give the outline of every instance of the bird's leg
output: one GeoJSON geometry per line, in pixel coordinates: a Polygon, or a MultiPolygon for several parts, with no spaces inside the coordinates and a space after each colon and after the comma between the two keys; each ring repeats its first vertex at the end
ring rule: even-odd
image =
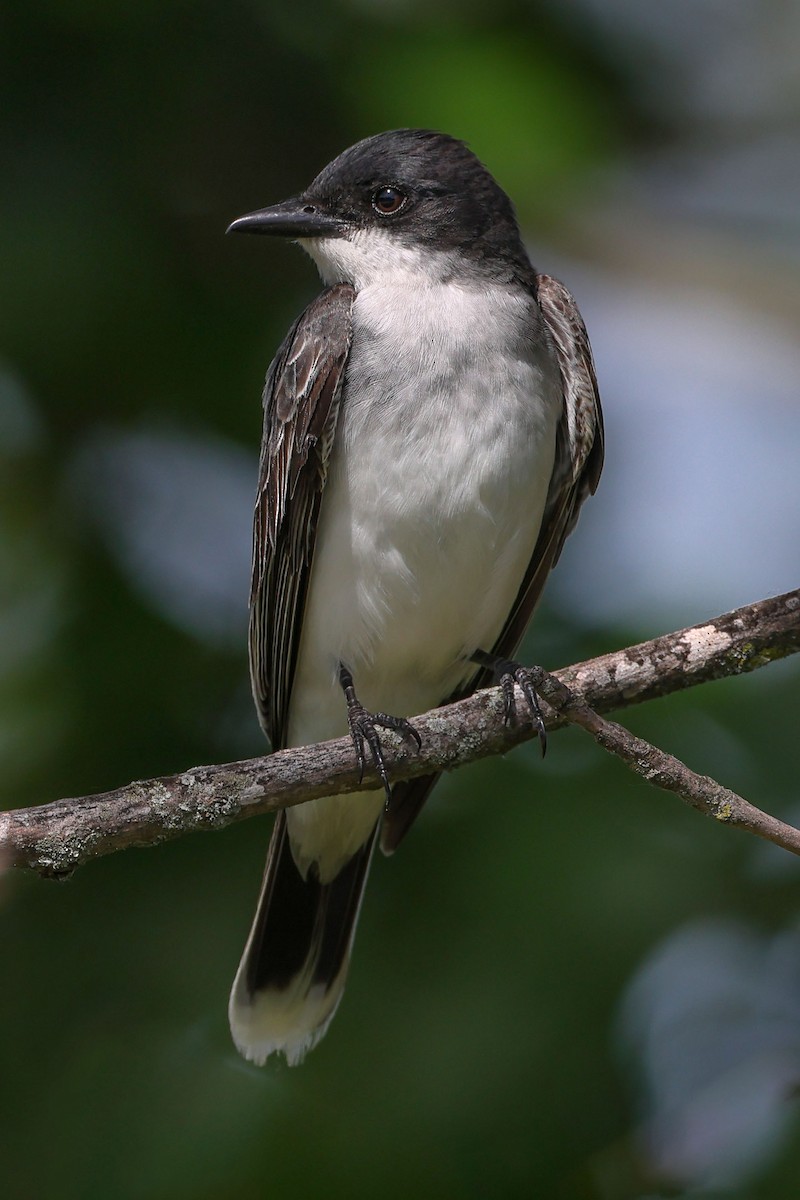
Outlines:
{"type": "Polygon", "coordinates": [[[380,712],[371,714],[361,704],[356,694],[351,671],[340,662],[339,667],[339,683],[343,690],[347,706],[347,719],[359,769],[359,779],[363,779],[365,760],[364,748],[366,743],[373,761],[382,781],[388,802],[391,796],[391,788],[377,727],[383,727],[397,732],[402,738],[415,741],[418,750],[421,746],[421,739],[415,728],[407,719],[380,712]]]}
{"type": "Polygon", "coordinates": [[[496,682],[502,689],[504,701],[504,722],[513,725],[517,723],[517,706],[514,684],[518,684],[524,696],[532,723],[537,733],[543,757],[546,753],[547,739],[546,729],[534,683],[534,672],[519,663],[481,650],[476,650],[470,657],[473,662],[492,671],[496,682]]]}

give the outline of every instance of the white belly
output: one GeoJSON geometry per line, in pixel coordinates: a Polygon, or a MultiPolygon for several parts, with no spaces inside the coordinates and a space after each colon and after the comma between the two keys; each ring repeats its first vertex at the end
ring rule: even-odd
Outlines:
{"type": "MultiPolygon", "coordinates": [[[[439,703],[476,669],[467,660],[476,648],[491,650],[513,603],[537,539],[553,462],[555,431],[561,404],[560,381],[546,345],[532,345],[527,307],[498,288],[497,294],[443,285],[426,290],[418,305],[397,305],[389,288],[372,288],[359,294],[354,309],[353,355],[364,369],[365,386],[358,390],[347,380],[328,482],[324,494],[288,726],[288,745],[305,744],[347,732],[346,707],[336,676],[340,661],[351,669],[359,698],[368,709],[412,716],[439,703]],[[518,325],[519,337],[508,346],[509,321],[518,325]]],[[[324,843],[336,829],[337,856],[360,845],[381,809],[381,794],[367,793],[361,803],[352,797],[333,798],[289,810],[292,843],[304,842],[303,858],[325,855],[324,843]]]]}

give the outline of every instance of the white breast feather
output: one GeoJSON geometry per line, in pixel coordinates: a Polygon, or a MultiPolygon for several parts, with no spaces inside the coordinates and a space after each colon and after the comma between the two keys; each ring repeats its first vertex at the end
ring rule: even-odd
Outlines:
{"type": "MultiPolygon", "coordinates": [[[[308,245],[328,282],[348,278],[361,285],[353,310],[354,333],[350,361],[358,361],[358,374],[347,376],[335,449],[323,500],[289,720],[289,745],[303,744],[346,733],[346,707],[335,675],[340,661],[350,667],[361,702],[370,709],[412,716],[438,703],[475,671],[467,657],[475,648],[491,649],[514,601],[538,534],[554,457],[555,431],[562,404],[560,376],[544,340],[534,338],[532,300],[506,287],[454,280],[449,259],[393,247],[378,236],[371,254],[343,239],[308,245]]],[[[292,846],[302,870],[316,860],[322,878],[331,877],[366,838],[380,811],[383,796],[375,792],[311,802],[287,812],[292,846]]]]}

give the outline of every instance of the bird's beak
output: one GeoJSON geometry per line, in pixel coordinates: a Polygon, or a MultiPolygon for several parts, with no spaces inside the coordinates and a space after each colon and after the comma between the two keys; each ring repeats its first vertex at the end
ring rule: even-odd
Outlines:
{"type": "Polygon", "coordinates": [[[297,238],[343,237],[348,227],[344,221],[325,212],[317,205],[298,196],[269,207],[247,214],[233,221],[226,231],[297,238]]]}

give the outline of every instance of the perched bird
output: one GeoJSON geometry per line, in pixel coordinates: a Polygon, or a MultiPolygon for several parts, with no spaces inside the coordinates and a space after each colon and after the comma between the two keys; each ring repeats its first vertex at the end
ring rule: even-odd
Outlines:
{"type": "Polygon", "coordinates": [[[403,129],[365,139],[339,155],[299,196],[235,220],[229,229],[296,240],[314,259],[326,288],[293,324],[267,373],[259,481],[255,508],[249,644],[252,688],[261,724],[275,750],[351,733],[359,763],[369,751],[386,789],[317,799],[277,815],[258,907],[232,991],[228,1013],[235,1043],[245,1057],[261,1064],[276,1051],[294,1065],[322,1038],[341,998],[366,877],[375,843],[391,854],[421,809],[435,775],[390,785],[381,753],[381,727],[418,741],[408,718],[500,679],[511,715],[514,679],[521,684],[537,721],[538,705],[525,670],[511,660],[585,497],[596,489],[603,460],[602,417],[589,341],[575,302],[563,284],[531,267],[509,199],[466,144],[436,131],[403,129]]]}

